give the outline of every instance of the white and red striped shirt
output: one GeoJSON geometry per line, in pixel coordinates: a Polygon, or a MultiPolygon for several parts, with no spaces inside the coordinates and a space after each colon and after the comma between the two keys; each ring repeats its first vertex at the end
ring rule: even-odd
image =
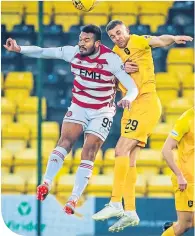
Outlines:
{"type": "Polygon", "coordinates": [[[126,98],[131,101],[135,99],[138,93],[137,88],[134,82],[130,77],[124,70],[124,66],[122,61],[119,56],[115,54],[112,50],[101,44],[99,50],[96,55],[88,56],[81,56],[79,50],[79,46],[66,46],[58,48],[42,48],[34,46],[21,46],[21,53],[31,57],[42,58],[50,59],[49,58],[63,59],[71,64],[71,70],[75,77],[73,84],[73,89],[72,91],[73,95],[72,102],[84,108],[99,109],[107,106],[111,108],[114,104],[116,89],[116,78],[121,82],[128,91],[126,98]]]}

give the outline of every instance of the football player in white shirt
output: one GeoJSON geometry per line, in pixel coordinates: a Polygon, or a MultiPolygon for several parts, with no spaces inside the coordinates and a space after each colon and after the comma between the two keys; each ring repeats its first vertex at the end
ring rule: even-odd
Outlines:
{"type": "Polygon", "coordinates": [[[92,173],[95,158],[98,151],[104,142],[108,135],[112,124],[115,113],[115,107],[114,102],[116,90],[116,79],[118,79],[127,90],[127,94],[122,100],[118,102],[119,106],[130,110],[131,102],[135,99],[138,94],[138,90],[134,82],[129,75],[125,72],[122,60],[108,48],[101,44],[101,32],[100,28],[94,25],[87,25],[82,28],[78,43],[75,47],[67,46],[56,48],[42,48],[35,46],[19,46],[14,39],[9,38],[4,46],[7,50],[24,54],[31,57],[51,59],[61,59],[71,63],[71,69],[75,76],[74,82],[72,103],[67,112],[64,118],[61,131],[61,135],[56,147],[49,157],[46,172],[44,176],[43,183],[37,187],[37,199],[43,201],[49,193],[54,178],[62,166],[65,158],[72,148],[74,144],[83,132],[86,134],[81,156],[81,163],[77,170],[75,182],[72,193],[63,210],[68,214],[74,214],[76,205],[79,199],[87,185],[92,173]]]}

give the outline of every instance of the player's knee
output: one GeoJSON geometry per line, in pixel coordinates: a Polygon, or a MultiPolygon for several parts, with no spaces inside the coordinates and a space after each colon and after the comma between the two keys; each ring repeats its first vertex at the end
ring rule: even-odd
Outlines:
{"type": "Polygon", "coordinates": [[[68,138],[61,135],[60,139],[59,140],[57,145],[66,149],[68,153],[69,151],[70,153],[70,151],[72,148],[73,144],[72,140],[68,139],[68,138]]]}
{"type": "Polygon", "coordinates": [[[97,153],[96,148],[96,147],[92,145],[93,146],[87,147],[83,147],[82,153],[81,154],[81,158],[82,160],[86,160],[95,161],[96,151],[97,153]]]}
{"type": "Polygon", "coordinates": [[[124,147],[118,146],[115,148],[115,155],[116,157],[121,156],[129,156],[130,151],[131,151],[129,147],[126,147],[122,146],[124,147]]]}

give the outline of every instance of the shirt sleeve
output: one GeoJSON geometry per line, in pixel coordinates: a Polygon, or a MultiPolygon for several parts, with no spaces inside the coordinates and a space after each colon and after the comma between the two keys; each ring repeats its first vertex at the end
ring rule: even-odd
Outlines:
{"type": "Polygon", "coordinates": [[[186,113],[184,113],[176,122],[170,134],[170,137],[179,142],[186,133],[189,132],[189,121],[186,113]]]}
{"type": "Polygon", "coordinates": [[[36,58],[53,59],[60,59],[70,62],[78,51],[78,46],[68,46],[52,48],[43,48],[35,46],[21,46],[21,53],[27,56],[36,58]]]}
{"type": "Polygon", "coordinates": [[[141,43],[141,47],[142,45],[143,49],[149,49],[150,47],[150,42],[152,37],[149,35],[142,35],[144,36],[140,36],[141,42],[140,40],[141,43]]]}
{"type": "Polygon", "coordinates": [[[108,63],[110,68],[110,72],[115,75],[115,76],[120,82],[127,90],[126,96],[122,99],[125,100],[129,100],[131,103],[136,98],[138,94],[138,90],[136,85],[134,81],[129,74],[126,73],[124,68],[124,64],[119,56],[114,53],[111,53],[107,58],[108,63]]]}

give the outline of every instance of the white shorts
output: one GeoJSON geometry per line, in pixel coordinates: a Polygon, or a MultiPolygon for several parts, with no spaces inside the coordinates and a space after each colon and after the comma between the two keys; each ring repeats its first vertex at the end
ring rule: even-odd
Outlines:
{"type": "Polygon", "coordinates": [[[81,107],[76,104],[72,103],[64,117],[63,122],[68,122],[80,124],[84,127],[83,128],[84,133],[89,133],[93,134],[97,136],[102,140],[105,141],[109,133],[111,126],[113,122],[113,118],[115,114],[115,107],[105,107],[97,110],[86,108],[81,107]]]}

